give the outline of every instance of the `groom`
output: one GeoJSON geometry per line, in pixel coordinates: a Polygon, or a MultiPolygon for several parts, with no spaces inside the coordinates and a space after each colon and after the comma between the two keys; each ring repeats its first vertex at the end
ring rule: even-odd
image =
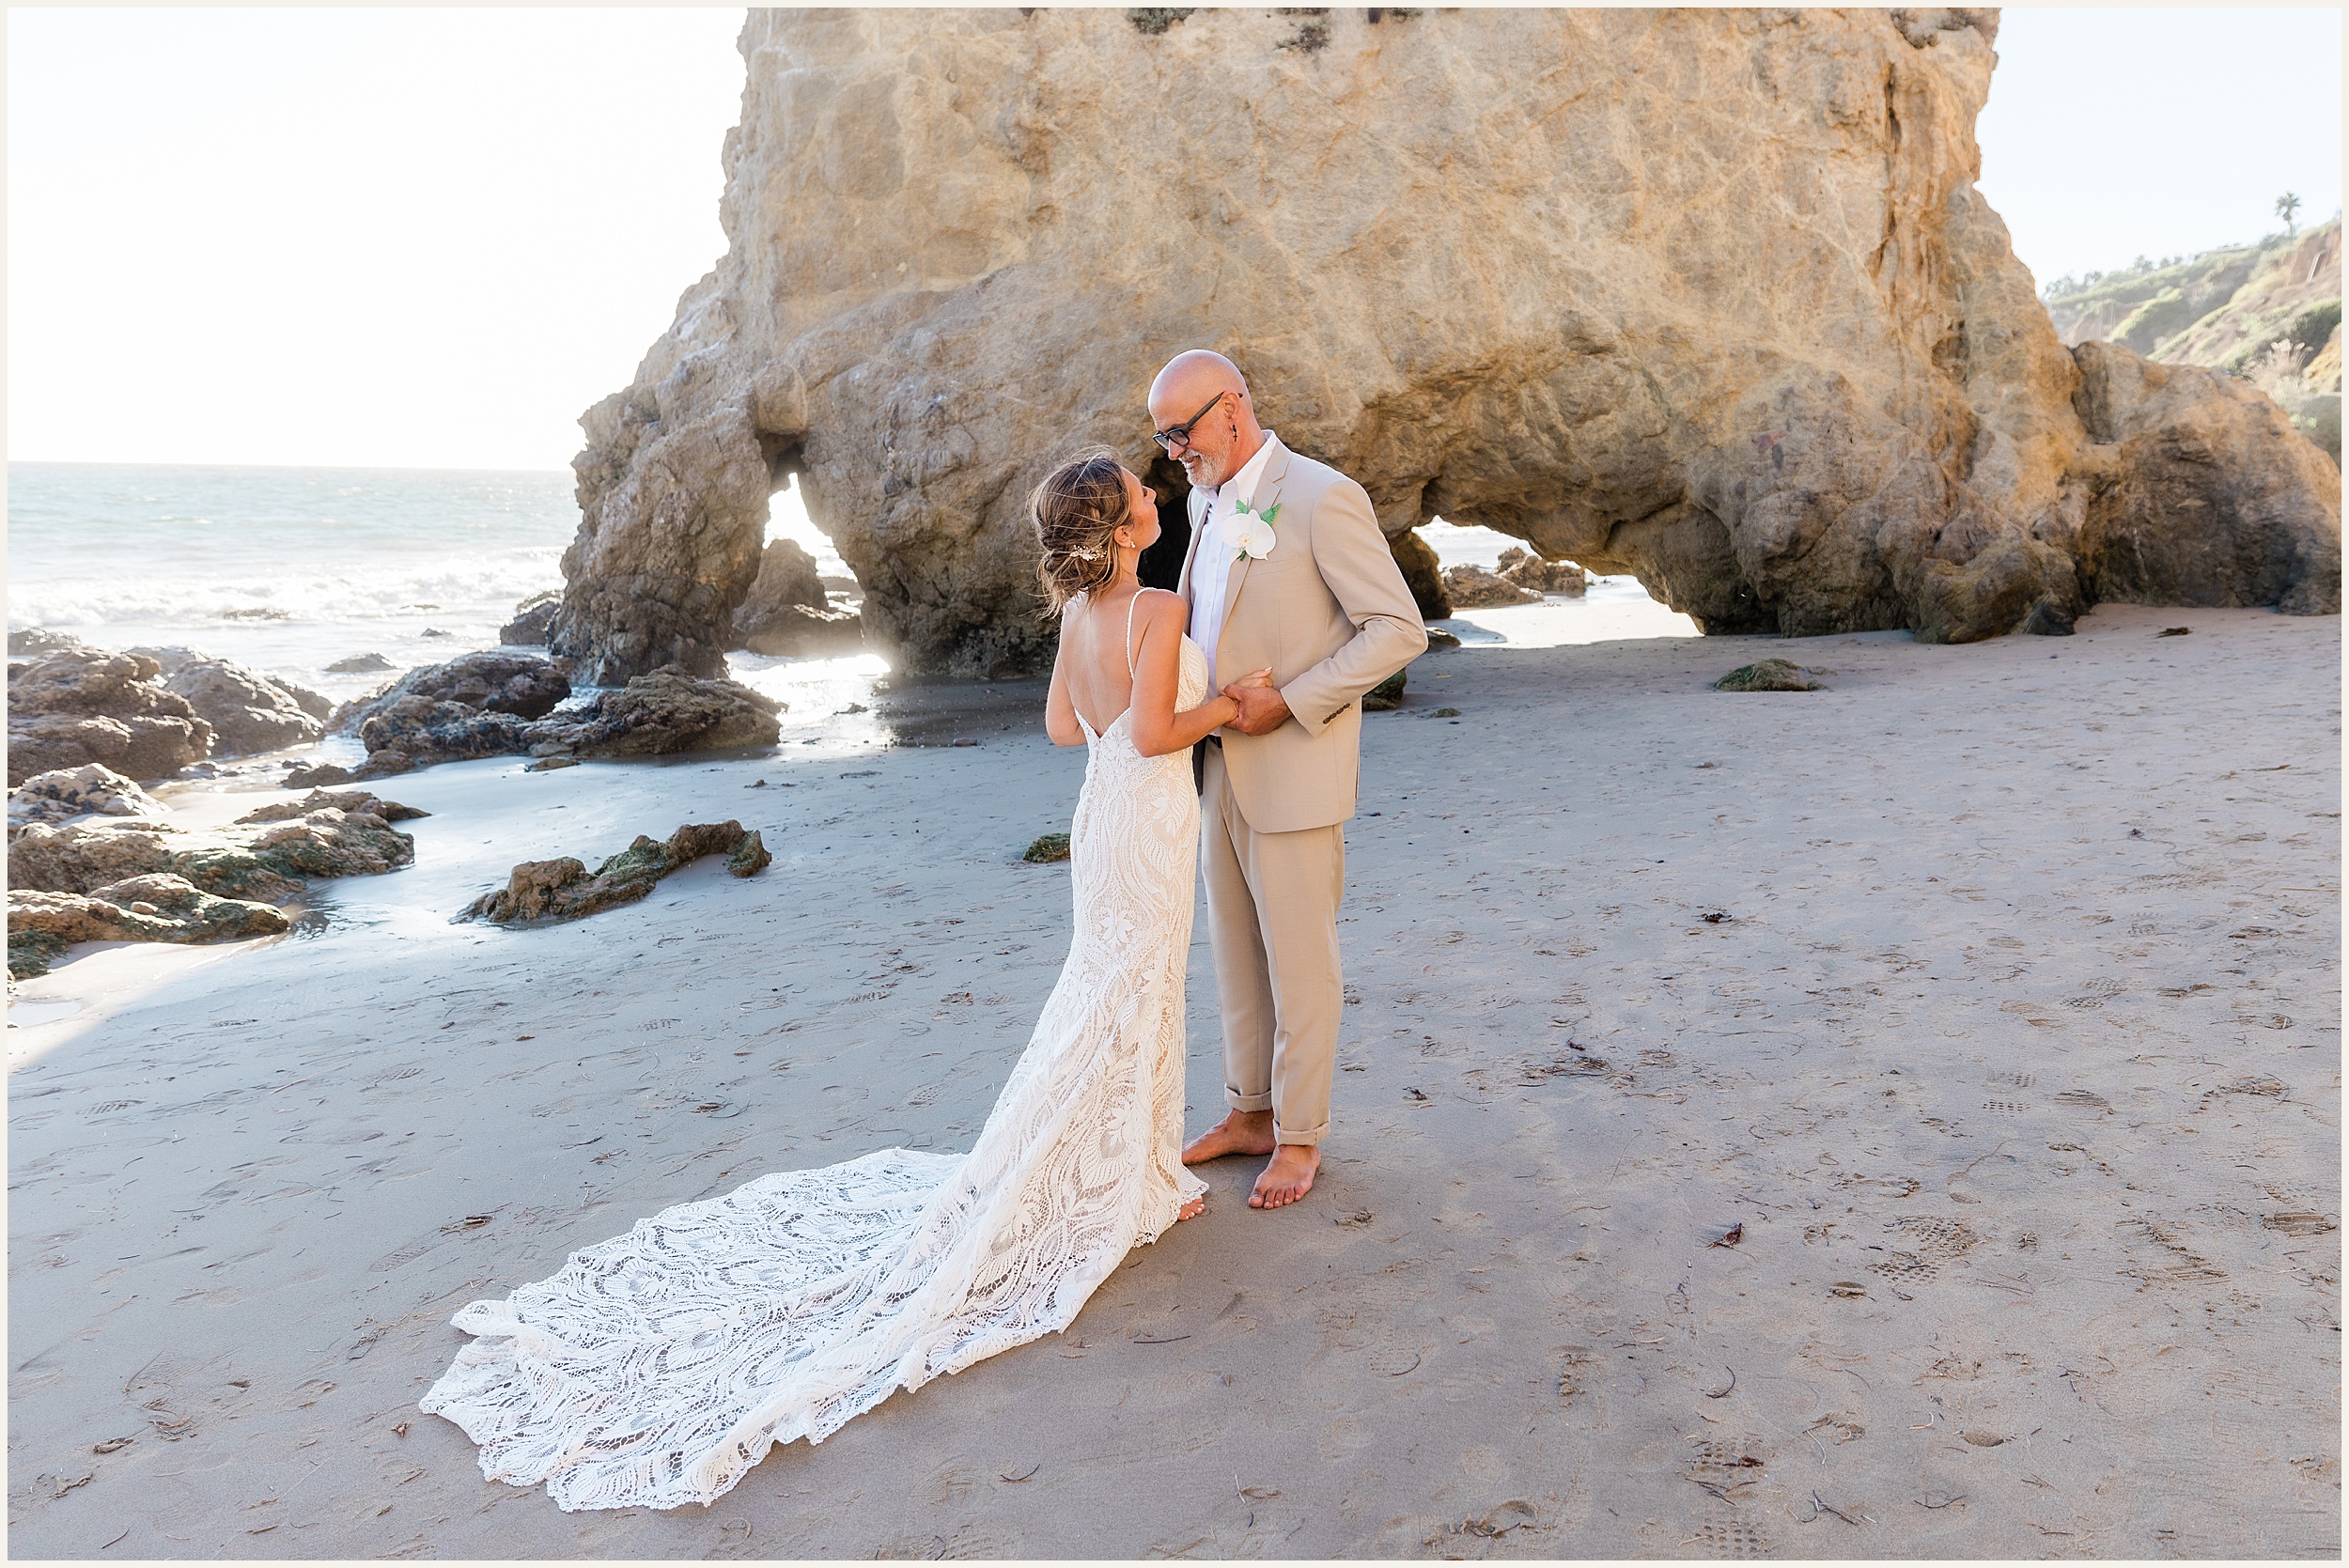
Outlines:
{"type": "Polygon", "coordinates": [[[1326,464],[1292,453],[1258,424],[1245,381],[1234,363],[1206,349],[1178,354],[1155,379],[1147,401],[1158,442],[1186,469],[1191,537],[1180,582],[1193,640],[1207,653],[1213,683],[1241,706],[1240,719],[1203,743],[1201,856],[1224,1033],[1227,1116],[1182,1151],[1187,1165],[1231,1154],[1271,1155],[1249,1199],[1252,1208],[1293,1203],[1312,1189],[1326,1132],[1344,994],[1335,922],[1344,884],[1342,823],[1355,813],[1361,696],[1427,647],[1426,632],[1362,487],[1326,464]],[[1270,667],[1271,686],[1234,684],[1246,673],[1270,667]]]}

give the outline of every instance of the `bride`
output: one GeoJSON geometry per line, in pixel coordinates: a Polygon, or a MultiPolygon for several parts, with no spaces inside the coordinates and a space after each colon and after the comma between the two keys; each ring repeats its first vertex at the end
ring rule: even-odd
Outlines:
{"type": "Polygon", "coordinates": [[[574,1254],[553,1278],[462,1309],[453,1324],[474,1337],[421,1403],[473,1437],[489,1478],[546,1488],[563,1510],[710,1503],[780,1442],[820,1440],[890,1395],[1065,1327],[1128,1250],[1203,1211],[1205,1185],[1182,1167],[1185,983],[1199,815],[1188,750],[1241,711],[1232,698],[1206,695],[1207,660],[1187,635],[1180,598],[1139,585],[1136,561],[1160,532],[1152,492],[1104,450],[1062,464],[1034,492],[1044,595],[1062,623],[1046,722],[1054,742],[1091,749],[1071,831],[1074,930],[1071,951],[1030,1040],[969,1155],[888,1149],[824,1169],[767,1174],[721,1198],[670,1207],[622,1236],[574,1254]]]}

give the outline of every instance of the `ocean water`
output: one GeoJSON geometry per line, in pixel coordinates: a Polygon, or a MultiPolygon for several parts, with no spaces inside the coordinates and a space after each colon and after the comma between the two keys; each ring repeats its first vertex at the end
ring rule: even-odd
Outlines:
{"type": "MultiPolygon", "coordinates": [[[[297,680],[340,699],[373,688],[384,674],[332,674],[325,666],[358,654],[378,653],[398,670],[497,644],[499,628],[529,594],[561,586],[558,560],[579,523],[569,474],[10,463],[8,472],[8,627],[64,630],[100,646],[187,645],[297,680]]],[[[1695,629],[1627,579],[1599,579],[1586,598],[1460,615],[1452,625],[1469,641],[1540,645],[1629,636],[1693,635],[1695,629]]],[[[867,657],[795,662],[738,656],[745,677],[776,691],[803,679],[830,688],[881,675],[884,661],[867,657]]],[[[806,545],[826,574],[847,575],[845,564],[811,522],[794,489],[777,496],[769,533],[806,545]]],[[[1422,531],[1445,562],[1493,566],[1510,538],[1437,522],[1422,531]]]]}
{"type": "Polygon", "coordinates": [[[525,596],[562,583],[557,564],[578,523],[568,474],[183,467],[11,463],[8,468],[8,627],[65,630],[101,646],[187,645],[293,678],[339,697],[373,687],[382,675],[331,675],[323,666],[357,654],[379,653],[399,669],[496,644],[498,629],[525,596]]]}

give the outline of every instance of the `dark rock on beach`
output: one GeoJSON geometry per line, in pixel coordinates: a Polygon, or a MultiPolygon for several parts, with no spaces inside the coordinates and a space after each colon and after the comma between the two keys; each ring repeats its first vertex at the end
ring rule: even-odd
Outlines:
{"type": "Polygon", "coordinates": [[[421,698],[533,721],[545,715],[570,695],[571,686],[564,667],[541,655],[489,650],[466,654],[446,662],[412,669],[383,689],[337,707],[330,722],[334,734],[360,734],[366,720],[408,700],[421,698]]]}
{"type": "Polygon", "coordinates": [[[600,692],[579,709],[529,726],[529,749],[539,754],[567,753],[588,756],[647,755],[773,743],[778,737],[781,703],[730,679],[697,679],[679,667],[670,666],[630,679],[625,688],[600,692]]]}
{"type": "Polygon", "coordinates": [[[501,644],[514,645],[542,645],[547,642],[548,628],[562,600],[561,590],[549,590],[528,597],[516,606],[514,616],[500,629],[501,644]]]}
{"type": "Polygon", "coordinates": [[[855,651],[863,646],[863,622],[856,611],[832,604],[827,582],[818,575],[814,558],[801,546],[786,538],[767,541],[757,575],[743,604],[733,613],[733,647],[769,656],[804,656],[855,651]]]}
{"type": "Polygon", "coordinates": [[[1071,834],[1063,832],[1043,834],[1034,839],[1023,853],[1021,859],[1029,863],[1052,863],[1069,861],[1072,855],[1071,834]]]}
{"type": "Polygon", "coordinates": [[[278,750],[315,741],[323,731],[328,703],[324,697],[225,660],[199,658],[182,662],[178,669],[166,672],[164,686],[186,701],[215,730],[214,753],[236,755],[278,750]]]}
{"type": "Polygon", "coordinates": [[[358,727],[358,737],[368,752],[366,762],[350,775],[354,779],[383,777],[432,764],[521,753],[527,749],[530,724],[514,714],[412,694],[394,701],[366,717],[358,727]]]}
{"type": "Polygon", "coordinates": [[[388,671],[397,667],[393,662],[378,653],[367,653],[348,657],[324,666],[329,673],[347,674],[388,671]]]}
{"type": "Polygon", "coordinates": [[[1465,564],[1445,569],[1441,577],[1452,603],[1459,609],[1487,608],[1538,602],[1542,597],[1541,591],[1522,587],[1474,565],[1465,564]]]}
{"type": "Polygon", "coordinates": [[[1513,547],[1503,551],[1498,559],[1498,574],[1501,579],[1537,594],[1585,595],[1588,587],[1588,576],[1584,569],[1571,561],[1551,561],[1531,551],[1513,547]]]}
{"type": "Polygon", "coordinates": [[[185,698],[161,685],[162,665],[151,658],[77,646],[52,650],[8,669],[8,779],[12,787],[39,773],[98,762],[141,783],[164,779],[210,753],[214,732],[185,698]]]}
{"type": "Polygon", "coordinates": [[[389,777],[432,764],[509,754],[591,756],[646,755],[774,743],[781,704],[730,679],[697,679],[672,666],[630,680],[624,689],[599,692],[574,709],[550,712],[571,690],[558,663],[533,656],[486,652],[408,673],[384,691],[337,710],[338,726],[348,726],[367,749],[366,760],[354,768],[326,762],[288,774],[290,786],[336,784],[389,777]]]}
{"type": "Polygon", "coordinates": [[[607,860],[592,874],[575,858],[516,864],[505,889],[483,894],[456,918],[505,924],[576,919],[642,899],[661,878],[705,855],[725,854],[729,873],[740,878],[752,876],[772,862],[759,833],[731,820],[721,824],[681,826],[664,842],[639,835],[629,848],[607,860]]]}

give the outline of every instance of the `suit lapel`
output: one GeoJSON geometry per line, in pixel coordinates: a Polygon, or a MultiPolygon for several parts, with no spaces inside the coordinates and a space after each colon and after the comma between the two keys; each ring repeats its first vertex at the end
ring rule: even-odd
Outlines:
{"type": "MultiPolygon", "coordinates": [[[[1268,444],[1270,449],[1249,499],[1250,507],[1253,511],[1277,493],[1288,468],[1290,454],[1276,437],[1268,436],[1268,444]]],[[[1228,628],[1253,557],[1242,553],[1232,564],[1227,578],[1221,625],[1228,628]]],[[[1279,524],[1275,520],[1276,538],[1279,524]]]]}

